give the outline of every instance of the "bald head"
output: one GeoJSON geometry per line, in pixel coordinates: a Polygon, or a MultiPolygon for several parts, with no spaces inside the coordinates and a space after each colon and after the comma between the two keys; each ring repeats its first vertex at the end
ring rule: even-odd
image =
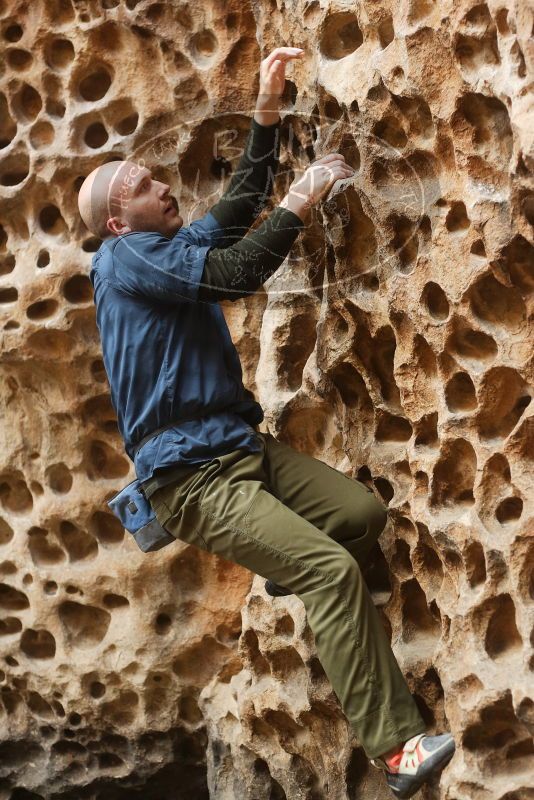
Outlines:
{"type": "Polygon", "coordinates": [[[150,170],[140,163],[118,160],[109,162],[93,170],[85,179],[79,191],[78,198],[79,211],[85,225],[95,236],[104,239],[134,231],[155,231],[171,237],[184,222],[179,215],[176,200],[169,195],[169,185],[153,179],[150,170]]]}
{"type": "Polygon", "coordinates": [[[132,162],[116,160],[105,164],[95,169],[87,176],[80,189],[78,197],[78,203],[80,214],[87,228],[94,234],[102,239],[114,234],[107,227],[107,220],[121,211],[121,198],[126,199],[128,185],[125,180],[129,178],[130,171],[139,173],[139,167],[132,162]]]}

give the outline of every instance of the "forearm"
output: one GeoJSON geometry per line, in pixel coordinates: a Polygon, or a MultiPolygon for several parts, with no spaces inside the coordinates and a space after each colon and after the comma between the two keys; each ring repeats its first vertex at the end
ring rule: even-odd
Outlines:
{"type": "Polygon", "coordinates": [[[280,121],[266,127],[253,119],[243,155],[226,191],[220,200],[209,210],[224,230],[224,236],[217,246],[226,247],[242,238],[266,204],[272,192],[274,179],[279,163],[280,135],[280,121]]]}
{"type": "Polygon", "coordinates": [[[257,99],[254,119],[257,123],[263,126],[270,126],[275,124],[280,121],[279,109],[280,99],[279,97],[264,94],[260,94],[257,99]]]}
{"type": "Polygon", "coordinates": [[[198,292],[198,299],[211,302],[226,299],[235,300],[253,293],[272,275],[285,259],[298,235],[304,226],[303,220],[289,209],[278,206],[263,222],[258,228],[235,244],[227,249],[216,248],[209,251],[206,258],[201,285],[198,292]]]}
{"type": "Polygon", "coordinates": [[[288,209],[298,216],[304,224],[308,221],[312,204],[311,199],[306,195],[291,188],[279,204],[280,207],[288,209]]]}

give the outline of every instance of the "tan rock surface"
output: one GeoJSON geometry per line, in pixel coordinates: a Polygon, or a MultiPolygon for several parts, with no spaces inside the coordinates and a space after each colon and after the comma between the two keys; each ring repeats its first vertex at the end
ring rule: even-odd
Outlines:
{"type": "Polygon", "coordinates": [[[284,146],[275,199],[280,199],[293,172],[321,154],[339,149],[359,173],[317,210],[286,263],[255,297],[224,306],[243,361],[245,379],[265,409],[267,427],[279,438],[372,486],[389,505],[393,523],[382,536],[366,575],[394,649],[431,731],[452,730],[458,753],[426,797],[453,800],[523,800],[534,797],[533,605],[534,595],[532,320],[534,279],[534,124],[532,112],[532,10],[527,3],[364,0],[357,3],[190,3],[125,0],[1,0],[0,177],[0,285],[2,442],[0,468],[0,800],[111,798],[250,800],[369,800],[387,795],[381,775],[369,765],[322,670],[299,597],[269,598],[259,576],[179,542],[157,553],[143,555],[107,509],[106,500],[135,476],[120,439],[103,366],[88,271],[99,242],[88,234],[77,215],[76,194],[84,176],[107,159],[141,158],[178,193],[187,222],[203,214],[223,189],[225,159],[235,167],[252,115],[259,59],[279,44],[304,46],[306,58],[289,72],[284,109],[284,146]]]}

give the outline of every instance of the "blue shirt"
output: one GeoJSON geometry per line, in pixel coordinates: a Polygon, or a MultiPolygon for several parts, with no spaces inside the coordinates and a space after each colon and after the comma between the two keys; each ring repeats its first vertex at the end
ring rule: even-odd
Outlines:
{"type": "Polygon", "coordinates": [[[199,464],[239,448],[254,452],[261,450],[261,443],[253,427],[264,419],[263,409],[243,385],[241,363],[219,304],[196,300],[206,254],[211,247],[217,246],[225,231],[209,211],[204,217],[181,229],[170,239],[156,232],[134,232],[104,241],[92,260],[91,279],[105,367],[111,390],[111,398],[127,454],[134,462],[137,478],[142,482],[152,477],[155,469],[176,464],[199,464]],[[205,410],[205,416],[176,425],[146,442],[133,457],[133,447],[147,434],[168,423],[205,410]]]}

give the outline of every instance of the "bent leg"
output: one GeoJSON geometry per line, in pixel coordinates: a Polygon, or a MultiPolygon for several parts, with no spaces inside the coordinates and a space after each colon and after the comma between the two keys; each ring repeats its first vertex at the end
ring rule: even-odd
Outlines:
{"type": "Polygon", "coordinates": [[[191,479],[190,491],[180,495],[180,502],[174,502],[182,488],[170,486],[159,490],[155,495],[160,521],[176,536],[241,565],[256,573],[292,589],[303,602],[321,663],[348,719],[369,758],[377,756],[426,728],[390,647],[390,643],[361,574],[358,564],[345,548],[281,502],[268,490],[262,453],[243,456],[238,451],[213,460],[204,471],[204,476],[191,479]]]}
{"type": "Polygon", "coordinates": [[[297,451],[288,445],[277,440],[269,434],[261,434],[265,443],[265,454],[264,465],[270,490],[285,505],[336,541],[340,542],[362,567],[369,552],[383,530],[388,518],[388,510],[364,484],[343,474],[325,463],[306,454],[297,451]]]}

